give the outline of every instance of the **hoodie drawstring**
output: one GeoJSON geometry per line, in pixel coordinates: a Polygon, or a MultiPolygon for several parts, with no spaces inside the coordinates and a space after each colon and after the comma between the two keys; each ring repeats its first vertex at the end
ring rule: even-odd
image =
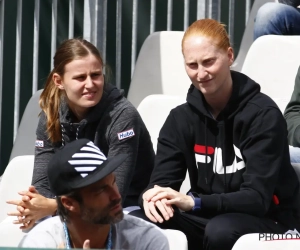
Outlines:
{"type": "Polygon", "coordinates": [[[76,140],[78,140],[79,130],[80,126],[78,126],[76,132],[76,140]]]}
{"type": "Polygon", "coordinates": [[[65,144],[65,137],[64,139],[65,129],[64,127],[61,123],[61,127],[62,139],[62,146],[66,145],[65,144]]]}
{"type": "Polygon", "coordinates": [[[205,181],[207,185],[208,183],[208,176],[207,171],[208,173],[207,168],[208,168],[207,163],[207,117],[205,117],[205,170],[204,168],[205,172],[205,181]]]}
{"type": "Polygon", "coordinates": [[[220,131],[221,148],[222,150],[222,165],[224,169],[224,193],[227,193],[227,186],[226,169],[226,146],[224,142],[224,137],[225,123],[222,122],[221,127],[219,127],[220,131]]]}
{"type": "MultiPolygon", "coordinates": [[[[62,123],[61,126],[62,140],[62,146],[65,146],[65,135],[64,137],[65,131],[66,131],[64,126],[63,125],[62,123]]],[[[74,139],[78,140],[79,135],[79,131],[80,127],[79,125],[76,130],[76,138],[74,139]]],[[[72,126],[72,123],[70,123],[70,126],[72,126]]]]}

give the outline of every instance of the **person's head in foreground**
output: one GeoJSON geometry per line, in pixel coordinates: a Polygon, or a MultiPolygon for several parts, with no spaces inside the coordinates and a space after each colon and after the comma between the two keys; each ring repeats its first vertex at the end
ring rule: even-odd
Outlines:
{"type": "Polygon", "coordinates": [[[40,98],[40,106],[47,116],[47,131],[52,142],[58,142],[61,138],[59,119],[59,109],[62,100],[66,102],[69,108],[78,120],[79,121],[84,118],[89,109],[98,104],[102,97],[104,86],[104,79],[103,70],[104,64],[99,51],[93,44],[83,39],[75,38],[73,39],[69,39],[61,43],[57,49],[53,61],[53,68],[47,79],[45,86],[40,98]]]}
{"type": "Polygon", "coordinates": [[[125,160],[126,155],[119,155],[109,159],[90,141],[86,139],[80,139],[66,145],[62,150],[58,151],[48,165],[48,177],[51,190],[56,197],[58,205],[57,213],[65,223],[77,220],[81,221],[87,224],[97,224],[104,225],[118,222],[123,218],[123,214],[121,204],[121,198],[115,181],[115,177],[112,172],[125,160]]]}
{"type": "Polygon", "coordinates": [[[141,237],[147,234],[143,231],[148,231],[151,237],[158,238],[158,242],[162,245],[161,249],[168,250],[168,242],[165,236],[153,226],[149,229],[149,224],[137,218],[130,218],[133,216],[124,216],[121,203],[121,198],[113,171],[117,169],[126,158],[128,154],[120,154],[111,158],[107,158],[94,143],[86,139],[80,139],[69,143],[61,149],[56,152],[49,163],[47,170],[49,185],[51,190],[56,197],[57,205],[57,212],[58,216],[47,219],[35,226],[21,242],[19,246],[26,247],[44,247],[51,248],[55,247],[76,248],[119,249],[119,248],[134,249],[138,249],[134,244],[139,245],[141,240],[136,238],[136,234],[141,233],[141,237]]]}
{"type": "MultiPolygon", "coordinates": [[[[112,172],[125,160],[126,155],[118,155],[111,159],[107,159],[103,153],[90,141],[86,139],[81,139],[68,144],[60,151],[58,151],[48,165],[48,177],[51,190],[56,197],[58,207],[57,212],[61,219],[67,225],[71,227],[69,233],[72,239],[72,227],[80,227],[83,231],[87,227],[95,228],[95,232],[100,227],[102,234],[109,236],[110,224],[119,222],[123,217],[123,213],[121,203],[121,198],[116,183],[115,176],[112,172]]],[[[82,247],[82,243],[74,246],[77,242],[73,240],[73,247],[82,247]]]]}
{"type": "Polygon", "coordinates": [[[194,86],[201,91],[204,96],[209,99],[222,95],[229,95],[232,87],[232,81],[230,73],[230,67],[234,60],[234,55],[232,47],[231,49],[229,38],[224,25],[213,19],[200,19],[202,20],[195,21],[187,30],[184,35],[182,42],[182,51],[184,58],[186,71],[194,86]]]}

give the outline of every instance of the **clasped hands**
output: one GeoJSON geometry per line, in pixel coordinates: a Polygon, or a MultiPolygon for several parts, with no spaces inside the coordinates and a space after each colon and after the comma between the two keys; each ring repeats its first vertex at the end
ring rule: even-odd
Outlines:
{"type": "Polygon", "coordinates": [[[45,197],[38,193],[34,186],[30,186],[27,191],[20,191],[21,199],[19,200],[11,200],[7,201],[8,204],[17,205],[17,210],[13,212],[8,213],[9,216],[17,216],[17,220],[12,223],[16,224],[22,224],[21,229],[29,229],[33,227],[36,221],[48,215],[51,215],[56,208],[56,201],[53,199],[49,199],[45,197]]]}
{"type": "Polygon", "coordinates": [[[183,211],[189,211],[193,208],[195,204],[193,199],[190,195],[183,194],[171,188],[167,187],[162,187],[155,185],[154,188],[147,190],[143,195],[143,204],[145,213],[148,218],[153,222],[157,223],[157,222],[161,223],[165,220],[169,220],[174,214],[174,210],[172,206],[174,205],[183,211]],[[158,210],[160,213],[159,215],[158,210]]]}

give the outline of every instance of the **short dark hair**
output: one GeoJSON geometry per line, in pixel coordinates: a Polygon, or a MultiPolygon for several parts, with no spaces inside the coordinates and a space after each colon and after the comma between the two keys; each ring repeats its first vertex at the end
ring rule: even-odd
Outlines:
{"type": "MultiPolygon", "coordinates": [[[[69,210],[62,204],[61,200],[61,196],[57,196],[56,198],[57,206],[57,215],[59,215],[61,220],[61,221],[65,222],[69,222],[69,210]]],[[[66,196],[70,198],[75,199],[81,206],[83,202],[82,196],[78,190],[75,190],[70,193],[63,196],[66,196]]]]}

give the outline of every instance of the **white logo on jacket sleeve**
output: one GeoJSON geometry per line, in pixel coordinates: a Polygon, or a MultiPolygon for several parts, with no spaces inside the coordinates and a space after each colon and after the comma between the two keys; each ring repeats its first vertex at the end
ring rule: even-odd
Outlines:
{"type": "Polygon", "coordinates": [[[40,148],[44,147],[44,141],[40,140],[36,140],[35,143],[35,147],[42,147],[40,148]]]}
{"type": "Polygon", "coordinates": [[[120,141],[125,139],[128,138],[133,137],[135,134],[133,130],[134,129],[131,129],[124,131],[117,134],[118,136],[118,138],[120,141]]]}

